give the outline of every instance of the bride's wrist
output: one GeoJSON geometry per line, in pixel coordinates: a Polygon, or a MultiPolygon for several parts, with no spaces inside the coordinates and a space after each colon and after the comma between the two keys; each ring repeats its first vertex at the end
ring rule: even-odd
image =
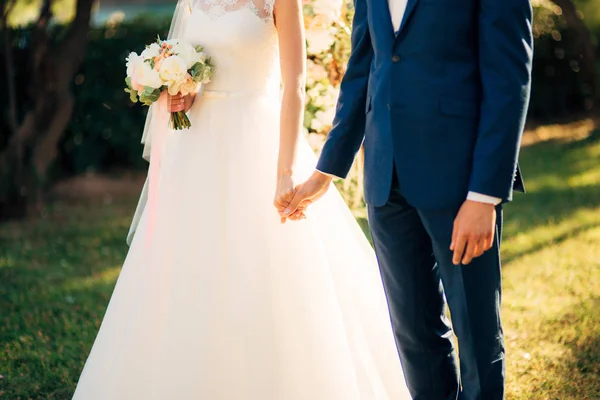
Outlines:
{"type": "Polygon", "coordinates": [[[293,174],[293,169],[288,167],[279,167],[278,170],[278,176],[279,178],[286,177],[293,177],[294,173],[293,174]]]}

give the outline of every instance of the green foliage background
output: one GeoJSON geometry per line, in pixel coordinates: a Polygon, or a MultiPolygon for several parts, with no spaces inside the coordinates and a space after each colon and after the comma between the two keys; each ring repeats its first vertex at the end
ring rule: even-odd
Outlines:
{"type": "MultiPolygon", "coordinates": [[[[77,102],[73,117],[61,147],[59,161],[53,171],[55,177],[90,171],[101,171],[117,167],[143,168],[147,165],[141,158],[141,147],[140,142],[146,110],[138,104],[131,104],[124,90],[125,58],[130,51],[139,51],[157,35],[166,36],[170,20],[167,16],[157,17],[148,14],[129,21],[93,27],[89,34],[89,44],[82,67],[73,84],[73,89],[77,102]]],[[[576,51],[574,35],[567,27],[562,18],[550,7],[537,7],[535,23],[536,30],[534,76],[530,115],[531,119],[552,120],[587,111],[591,94],[581,80],[578,65],[579,56],[576,51]]],[[[18,87],[25,87],[27,77],[26,56],[29,40],[30,28],[14,28],[12,42],[20,68],[17,77],[18,87]]],[[[598,44],[600,40],[600,8],[595,6],[598,0],[578,0],[587,24],[598,44]]],[[[7,97],[3,95],[0,99],[0,130],[7,132],[7,97]]],[[[19,105],[22,110],[34,94],[19,91],[19,105]]],[[[328,55],[347,59],[347,51],[334,51],[328,55]]],[[[348,43],[336,43],[333,48],[348,48],[348,43]]],[[[5,79],[0,79],[0,91],[6,84],[5,79]]],[[[6,135],[0,135],[0,147],[6,139],[6,135]]],[[[63,31],[57,25],[56,37],[63,31]]],[[[341,35],[341,40],[348,40],[348,35],[341,35]]],[[[0,68],[4,78],[4,62],[0,68]]],[[[67,11],[61,10],[60,15],[68,15],[67,11]]],[[[345,59],[339,59],[338,63],[343,65],[345,59]]],[[[22,7],[34,7],[33,3],[22,7]]]]}

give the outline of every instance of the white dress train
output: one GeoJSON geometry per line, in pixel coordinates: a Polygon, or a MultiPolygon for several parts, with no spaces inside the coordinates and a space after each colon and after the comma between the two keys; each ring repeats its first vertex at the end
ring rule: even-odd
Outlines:
{"type": "MultiPolygon", "coordinates": [[[[77,386],[75,400],[410,400],[394,342],[385,296],[374,253],[343,200],[334,188],[309,211],[309,219],[282,225],[272,203],[275,188],[279,129],[279,68],[277,35],[273,24],[271,0],[263,5],[244,0],[194,4],[182,39],[205,46],[217,67],[215,77],[189,111],[192,128],[186,131],[168,131],[163,139],[156,159],[152,158],[149,197],[100,329],[77,386]]],[[[309,175],[316,161],[308,145],[302,142],[298,158],[300,175],[309,175]]]]}

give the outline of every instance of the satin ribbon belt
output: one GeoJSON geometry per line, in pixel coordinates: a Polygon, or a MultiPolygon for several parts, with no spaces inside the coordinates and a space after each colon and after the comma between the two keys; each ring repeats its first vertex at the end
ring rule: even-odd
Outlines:
{"type": "Polygon", "coordinates": [[[204,90],[199,93],[200,96],[207,98],[233,98],[256,97],[261,97],[272,96],[277,94],[272,91],[259,91],[261,90],[253,91],[230,91],[208,90],[204,90]]]}

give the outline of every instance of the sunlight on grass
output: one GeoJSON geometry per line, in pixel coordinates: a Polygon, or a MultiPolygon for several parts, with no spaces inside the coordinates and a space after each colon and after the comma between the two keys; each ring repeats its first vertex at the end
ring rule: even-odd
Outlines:
{"type": "Polygon", "coordinates": [[[507,397],[514,400],[578,399],[600,399],[600,297],[597,289],[600,285],[600,157],[600,143],[597,132],[571,137],[569,141],[551,139],[524,148],[521,159],[529,194],[516,197],[515,202],[506,207],[506,220],[503,247],[504,273],[503,315],[507,342],[508,378],[507,397]]]}
{"type": "MultiPolygon", "coordinates": [[[[556,129],[526,146],[522,151],[521,164],[529,191],[527,195],[516,195],[514,203],[506,206],[503,248],[504,270],[503,315],[507,347],[507,400],[600,400],[600,218],[600,139],[587,125],[579,123],[572,138],[556,129]]],[[[99,327],[127,250],[124,241],[137,197],[108,204],[53,203],[42,218],[0,225],[0,353],[0,398],[14,400],[70,399],[80,372],[99,327]]],[[[355,216],[368,235],[365,208],[354,210],[355,216]]]]}
{"type": "Polygon", "coordinates": [[[506,264],[524,256],[535,252],[547,247],[553,246],[573,236],[575,236],[580,232],[600,226],[600,206],[596,208],[588,209],[581,208],[572,212],[567,219],[556,220],[550,217],[542,223],[539,223],[527,230],[519,231],[518,229],[526,224],[522,222],[515,223],[510,220],[511,208],[509,205],[505,213],[508,219],[505,229],[503,244],[503,257],[506,264]]]}
{"type": "Polygon", "coordinates": [[[68,280],[66,284],[62,288],[67,291],[72,291],[83,290],[91,288],[95,286],[100,285],[114,284],[119,276],[121,269],[120,264],[118,267],[114,267],[106,269],[92,276],[85,277],[68,280]]]}

